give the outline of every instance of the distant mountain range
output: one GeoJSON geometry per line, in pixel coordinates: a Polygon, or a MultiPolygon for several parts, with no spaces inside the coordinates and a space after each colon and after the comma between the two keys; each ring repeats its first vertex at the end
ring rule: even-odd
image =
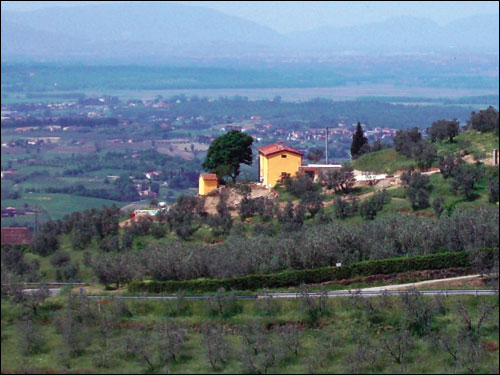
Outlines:
{"type": "Polygon", "coordinates": [[[442,27],[427,19],[402,17],[356,27],[323,27],[309,31],[281,34],[272,29],[244,19],[230,16],[214,10],[201,7],[159,2],[99,4],[65,8],[48,8],[27,12],[1,12],[1,46],[2,62],[21,59],[41,61],[80,61],[84,62],[111,61],[131,62],[152,61],[181,61],[185,59],[204,61],[221,59],[290,61],[311,58],[319,59],[330,56],[350,54],[465,53],[499,54],[499,19],[497,15],[474,16],[456,21],[442,27]]]}

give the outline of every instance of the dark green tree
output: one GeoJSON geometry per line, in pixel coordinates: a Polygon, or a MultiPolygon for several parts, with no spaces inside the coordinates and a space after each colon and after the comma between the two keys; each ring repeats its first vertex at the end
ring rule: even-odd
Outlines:
{"type": "Polygon", "coordinates": [[[471,117],[467,124],[469,128],[483,132],[498,132],[499,117],[499,113],[494,107],[490,106],[485,110],[481,110],[479,113],[472,112],[471,117]]]}
{"type": "Polygon", "coordinates": [[[444,209],[444,198],[440,196],[435,198],[432,204],[432,206],[435,212],[438,217],[443,213],[444,209]]]}
{"type": "Polygon", "coordinates": [[[499,201],[499,179],[497,175],[496,179],[491,179],[488,185],[489,195],[489,202],[494,203],[499,201]]]}
{"type": "Polygon", "coordinates": [[[450,187],[451,191],[465,195],[468,199],[472,199],[474,195],[474,189],[475,185],[479,180],[482,176],[482,170],[476,166],[467,164],[461,167],[461,168],[452,181],[450,187]]]}
{"type": "Polygon", "coordinates": [[[440,157],[439,164],[439,168],[444,179],[448,179],[447,178],[456,176],[464,162],[459,155],[448,154],[440,157]]]}
{"type": "Polygon", "coordinates": [[[459,134],[459,122],[455,119],[451,121],[443,120],[439,120],[433,123],[428,130],[432,140],[434,142],[438,140],[441,141],[448,139],[450,143],[453,143],[453,138],[459,134]]]}
{"type": "Polygon", "coordinates": [[[206,159],[202,165],[205,170],[215,173],[221,178],[230,176],[234,183],[240,172],[240,164],[245,163],[243,164],[252,165],[252,151],[251,146],[254,139],[241,131],[233,130],[214,140],[210,146],[207,153],[206,159]]]}
{"type": "Polygon", "coordinates": [[[401,181],[407,190],[406,192],[409,199],[414,210],[426,208],[430,206],[429,200],[430,196],[430,187],[429,183],[430,181],[429,177],[418,172],[410,173],[412,172],[405,172],[401,177],[401,181]]]}
{"type": "Polygon", "coordinates": [[[360,123],[358,122],[356,131],[353,136],[353,140],[351,146],[351,155],[353,159],[355,159],[361,155],[360,152],[364,145],[368,143],[368,139],[364,135],[364,133],[360,123]]]}
{"type": "Polygon", "coordinates": [[[431,143],[425,141],[421,141],[413,146],[412,154],[413,158],[417,161],[418,166],[422,168],[430,168],[437,156],[437,151],[435,146],[431,143]]]}
{"type": "Polygon", "coordinates": [[[407,130],[398,130],[395,135],[393,140],[395,148],[395,150],[404,155],[408,157],[412,157],[413,151],[415,145],[421,142],[422,136],[418,128],[414,127],[414,128],[407,130]]]}
{"type": "Polygon", "coordinates": [[[316,162],[321,160],[323,156],[323,151],[320,149],[311,149],[306,158],[311,161],[316,161],[316,162]]]}

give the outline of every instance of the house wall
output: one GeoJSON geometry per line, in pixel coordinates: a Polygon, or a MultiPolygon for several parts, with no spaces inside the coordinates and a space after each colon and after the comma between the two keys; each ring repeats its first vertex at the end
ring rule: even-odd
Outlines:
{"type": "Polygon", "coordinates": [[[204,180],[200,175],[199,182],[199,195],[206,195],[212,191],[218,188],[218,184],[216,180],[204,180]]]}
{"type": "Polygon", "coordinates": [[[275,186],[282,173],[287,173],[294,177],[297,173],[302,163],[302,156],[286,151],[282,151],[266,157],[260,154],[259,159],[261,175],[263,178],[263,184],[266,186],[275,186]]]}

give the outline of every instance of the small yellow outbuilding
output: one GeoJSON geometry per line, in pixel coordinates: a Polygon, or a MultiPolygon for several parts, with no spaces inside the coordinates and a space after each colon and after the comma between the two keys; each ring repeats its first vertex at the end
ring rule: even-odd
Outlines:
{"type": "Polygon", "coordinates": [[[291,147],[285,146],[281,143],[277,143],[259,148],[259,178],[261,183],[265,186],[272,187],[282,180],[285,175],[289,175],[293,177],[297,174],[302,163],[302,153],[299,151],[291,147]]]}
{"type": "Polygon", "coordinates": [[[217,175],[215,174],[200,174],[199,181],[199,195],[206,195],[212,191],[218,188],[218,184],[217,175]]]}

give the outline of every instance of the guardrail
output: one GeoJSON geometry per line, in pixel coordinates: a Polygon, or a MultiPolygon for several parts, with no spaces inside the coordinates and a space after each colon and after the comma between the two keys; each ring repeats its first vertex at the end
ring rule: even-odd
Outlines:
{"type": "MultiPolygon", "coordinates": [[[[275,298],[299,298],[304,295],[311,297],[352,297],[361,296],[365,297],[390,295],[389,296],[409,294],[434,295],[452,296],[455,295],[469,295],[476,296],[495,295],[499,294],[497,290],[477,290],[423,290],[419,291],[411,290],[392,290],[370,291],[338,291],[323,293],[314,292],[306,293],[298,293],[294,292],[286,293],[266,293],[259,295],[237,295],[233,298],[240,299],[252,299],[275,298]]],[[[86,296],[87,298],[94,299],[112,298],[125,299],[129,299],[170,300],[174,300],[178,298],[177,296],[136,296],[103,295],[99,296],[86,296]]],[[[182,298],[186,300],[204,300],[218,298],[211,294],[210,296],[183,296],[182,298]]]]}
{"type": "Polygon", "coordinates": [[[32,283],[24,282],[22,283],[3,284],[2,285],[2,286],[19,285],[48,285],[46,286],[52,285],[59,286],[59,285],[63,286],[68,285],[72,285],[83,286],[88,284],[82,283],[57,283],[53,282],[41,283],[32,283]]]}

